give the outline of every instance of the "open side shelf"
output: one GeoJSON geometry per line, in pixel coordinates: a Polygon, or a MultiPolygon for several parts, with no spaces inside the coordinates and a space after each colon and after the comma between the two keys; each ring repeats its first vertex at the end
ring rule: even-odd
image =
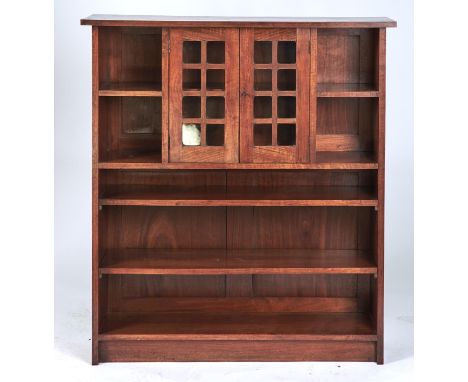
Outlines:
{"type": "Polygon", "coordinates": [[[162,97],[161,83],[122,82],[107,82],[101,84],[99,91],[99,96],[143,96],[162,97]]]}
{"type": "Polygon", "coordinates": [[[371,84],[351,83],[317,83],[317,96],[320,97],[379,97],[380,95],[379,91],[371,84]]]}
{"type": "Polygon", "coordinates": [[[249,274],[343,274],[347,273],[358,274],[377,274],[377,267],[370,258],[370,254],[360,250],[324,250],[302,249],[246,249],[242,250],[212,249],[127,249],[123,250],[110,250],[103,256],[103,260],[99,270],[101,274],[147,274],[198,275],[249,274]]]}

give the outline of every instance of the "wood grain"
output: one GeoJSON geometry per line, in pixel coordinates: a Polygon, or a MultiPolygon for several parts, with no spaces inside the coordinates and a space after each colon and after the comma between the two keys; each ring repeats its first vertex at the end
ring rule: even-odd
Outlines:
{"type": "Polygon", "coordinates": [[[387,18],[233,18],[95,15],[82,20],[82,24],[93,25],[93,77],[92,308],[92,363],[111,361],[292,361],[323,360],[383,362],[385,114],[385,56],[386,28],[397,24],[387,18]],[[200,123],[202,147],[181,145],[181,123],[200,123]],[[224,146],[208,146],[207,124],[224,124],[224,146]],[[183,62],[183,41],[200,42],[200,61],[183,62]],[[182,97],[200,97],[201,116],[182,114],[182,97]],[[271,124],[271,147],[265,139],[254,138],[253,124],[271,124]],[[225,97],[224,117],[219,104],[210,102],[207,97],[225,97]],[[224,70],[224,88],[222,75],[208,78],[207,70],[224,70]],[[271,116],[266,103],[254,97],[271,99],[271,116]],[[295,126],[293,141],[285,125],[295,126]],[[215,42],[225,42],[224,63],[220,46],[215,42]],[[190,73],[199,70],[200,85],[190,73]],[[191,71],[184,81],[182,70],[191,71]]]}
{"type": "MultiPolygon", "coordinates": [[[[137,297],[121,299],[120,303],[118,307],[118,312],[131,313],[184,312],[203,312],[222,313],[233,312],[237,313],[242,312],[249,312],[253,313],[257,312],[278,313],[290,312],[299,313],[318,313],[329,312],[340,313],[365,312],[365,309],[360,309],[360,302],[358,298],[352,297],[234,297],[228,296],[226,297],[137,297]]],[[[231,278],[235,279],[240,276],[229,276],[225,279],[231,278]]],[[[231,294],[234,288],[229,288],[231,294]]]]}
{"type": "Polygon", "coordinates": [[[246,362],[259,361],[375,361],[375,342],[360,341],[289,341],[280,341],[101,341],[99,345],[100,362],[122,362],[163,361],[167,362],[176,361],[242,361],[246,362]]]}
{"type": "Polygon", "coordinates": [[[113,15],[93,14],[81,20],[81,25],[114,26],[155,26],[178,27],[251,27],[261,28],[263,27],[288,28],[295,27],[308,28],[365,28],[396,27],[395,21],[385,17],[278,17],[226,17],[194,16],[128,15],[113,15]]]}
{"type": "Polygon", "coordinates": [[[98,200],[101,206],[123,205],[132,206],[357,206],[370,207],[377,206],[377,198],[371,189],[360,187],[339,187],[295,187],[294,189],[278,187],[274,189],[258,187],[233,187],[227,191],[220,187],[215,187],[211,190],[205,190],[199,191],[195,189],[183,190],[178,190],[171,187],[165,189],[161,187],[154,191],[141,191],[137,190],[106,195],[98,200]]]}
{"type": "Polygon", "coordinates": [[[277,170],[281,169],[306,170],[322,169],[333,170],[367,170],[378,169],[378,164],[375,159],[373,151],[367,152],[316,152],[316,162],[306,164],[302,163],[199,163],[160,163],[160,158],[155,154],[134,156],[103,161],[98,164],[100,169],[137,169],[141,170],[162,169],[220,169],[256,169],[277,170]]]}
{"type": "Polygon", "coordinates": [[[106,323],[104,331],[99,335],[99,340],[267,340],[334,340],[339,341],[348,340],[375,341],[376,337],[374,329],[368,316],[360,313],[251,313],[243,312],[236,314],[232,312],[226,313],[198,313],[179,312],[175,313],[162,313],[140,314],[108,313],[104,318],[106,323]]]}
{"type": "Polygon", "coordinates": [[[169,77],[170,97],[170,113],[171,117],[169,123],[170,147],[169,156],[170,162],[225,163],[233,163],[238,162],[239,116],[239,59],[238,55],[239,49],[239,30],[231,28],[203,28],[194,30],[173,28],[170,32],[170,63],[171,73],[169,77]],[[207,100],[206,75],[207,64],[206,59],[206,49],[207,41],[223,41],[225,45],[225,62],[222,67],[225,71],[225,89],[223,93],[224,101],[224,118],[216,121],[208,121],[206,105],[207,100]],[[199,94],[201,105],[200,115],[196,120],[188,121],[183,118],[182,101],[184,95],[182,78],[183,62],[182,52],[184,41],[200,41],[201,47],[201,61],[197,66],[201,71],[201,89],[199,94]],[[184,146],[182,142],[182,123],[200,123],[201,131],[201,146],[184,146]],[[206,123],[219,123],[224,125],[224,146],[206,146],[206,123]]]}
{"type": "Polygon", "coordinates": [[[195,274],[218,275],[229,274],[301,274],[354,273],[374,274],[378,271],[367,254],[361,251],[353,250],[340,250],[262,249],[231,250],[221,249],[189,249],[183,250],[161,249],[156,250],[148,249],[128,249],[124,250],[110,250],[105,253],[99,269],[101,274],[195,274]]]}

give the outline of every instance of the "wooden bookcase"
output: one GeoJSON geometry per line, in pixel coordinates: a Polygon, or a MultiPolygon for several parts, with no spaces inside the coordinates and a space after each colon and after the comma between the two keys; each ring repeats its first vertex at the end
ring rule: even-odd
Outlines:
{"type": "Polygon", "coordinates": [[[386,18],[316,19],[191,18],[93,15],[80,21],[84,25],[92,25],[93,93],[93,242],[92,363],[115,361],[292,361],[326,360],[383,362],[385,66],[386,28],[397,24],[386,18]]]}

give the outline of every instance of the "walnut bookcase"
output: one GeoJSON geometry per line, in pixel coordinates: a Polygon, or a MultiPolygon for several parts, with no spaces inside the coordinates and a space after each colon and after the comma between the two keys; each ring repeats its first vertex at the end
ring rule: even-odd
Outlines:
{"type": "Polygon", "coordinates": [[[93,265],[92,362],[127,361],[294,361],[320,360],[383,362],[385,63],[386,28],[397,24],[387,18],[324,19],[184,18],[156,16],[119,16],[93,15],[80,21],[84,25],[92,25],[93,88],[93,265]]]}

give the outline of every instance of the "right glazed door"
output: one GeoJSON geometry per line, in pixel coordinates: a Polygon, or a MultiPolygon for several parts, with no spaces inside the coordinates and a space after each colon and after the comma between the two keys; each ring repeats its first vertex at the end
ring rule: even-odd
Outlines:
{"type": "Polygon", "coordinates": [[[240,29],[240,161],[250,163],[302,163],[309,162],[309,117],[310,61],[310,29],[240,29]]]}

